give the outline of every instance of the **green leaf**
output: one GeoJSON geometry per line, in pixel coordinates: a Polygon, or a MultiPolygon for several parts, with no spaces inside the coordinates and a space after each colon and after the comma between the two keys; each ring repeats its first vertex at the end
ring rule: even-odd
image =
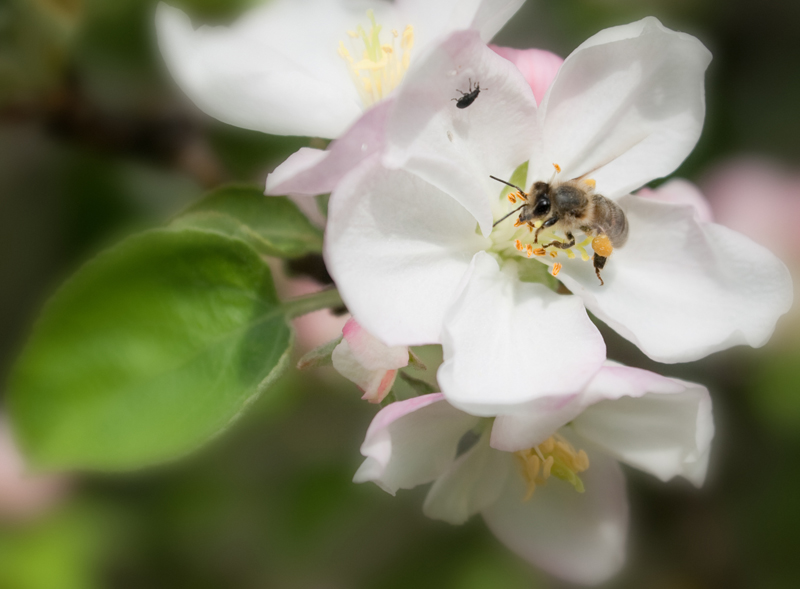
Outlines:
{"type": "Polygon", "coordinates": [[[293,258],[321,252],[324,232],[311,223],[293,202],[285,197],[264,196],[261,188],[238,186],[228,186],[213,191],[175,220],[174,224],[180,227],[190,227],[216,232],[243,239],[264,255],[293,258]]]}
{"type": "Polygon", "coordinates": [[[225,428],[286,368],[293,335],[274,289],[271,273],[258,254],[243,242],[212,233],[162,230],[140,234],[105,252],[79,270],[48,303],[12,373],[9,390],[9,408],[18,440],[36,467],[123,470],[171,459],[191,451],[225,428]]]}

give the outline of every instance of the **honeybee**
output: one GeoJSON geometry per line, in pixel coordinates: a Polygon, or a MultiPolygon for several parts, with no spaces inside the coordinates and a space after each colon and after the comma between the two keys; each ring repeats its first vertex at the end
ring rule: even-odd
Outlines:
{"type": "Polygon", "coordinates": [[[515,188],[518,192],[515,196],[523,200],[524,204],[499,220],[494,225],[521,210],[517,224],[528,224],[531,228],[536,221],[542,220],[534,235],[534,243],[538,243],[539,234],[543,228],[551,228],[563,231],[567,241],[553,241],[542,245],[543,248],[552,247],[563,249],[569,249],[575,245],[575,239],[572,232],[578,230],[593,238],[592,245],[594,252],[593,263],[596,274],[602,286],[604,282],[600,273],[614,248],[621,248],[626,243],[628,235],[628,223],[624,212],[614,201],[594,192],[594,181],[580,180],[572,180],[564,182],[534,182],[529,194],[516,186],[491,175],[493,179],[515,188]]]}

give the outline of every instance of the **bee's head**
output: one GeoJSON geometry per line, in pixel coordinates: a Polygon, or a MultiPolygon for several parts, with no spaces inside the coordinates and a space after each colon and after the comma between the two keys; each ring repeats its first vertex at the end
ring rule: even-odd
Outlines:
{"type": "Polygon", "coordinates": [[[545,218],[551,212],[550,187],[548,183],[539,181],[534,184],[530,193],[531,198],[529,203],[523,208],[519,218],[520,222],[525,223],[545,218]]]}

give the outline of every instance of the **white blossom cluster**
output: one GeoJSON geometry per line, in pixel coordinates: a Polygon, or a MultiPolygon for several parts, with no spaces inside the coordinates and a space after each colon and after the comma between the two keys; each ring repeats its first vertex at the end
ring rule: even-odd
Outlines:
{"type": "MultiPolygon", "coordinates": [[[[712,55],[695,37],[668,29],[653,17],[598,32],[563,59],[544,50],[495,48],[486,43],[514,14],[524,0],[412,0],[348,2],[344,0],[274,0],[226,28],[193,28],[184,13],[161,4],[157,17],[161,50],[175,79],[202,110],[226,122],[268,133],[333,138],[327,150],[301,148],[268,177],[266,193],[301,198],[330,193],[324,252],[326,264],[352,317],[333,356],[334,367],[359,385],[368,401],[382,402],[409,358],[409,346],[440,344],[445,358],[436,375],[440,391],[389,404],[377,413],[366,435],[356,482],[373,481],[389,492],[433,482],[423,508],[428,516],[459,524],[479,512],[493,533],[514,552],[551,573],[576,582],[597,583],[614,574],[624,562],[628,509],[621,462],[665,480],[681,475],[696,485],[703,484],[714,430],[710,395],[705,387],[608,361],[604,340],[587,311],[660,363],[687,362],[739,344],[763,346],[792,302],[791,281],[786,267],[767,250],[740,234],[712,222],[695,188],[680,179],[638,194],[632,192],[675,171],[699,141],[705,114],[704,74],[712,55]],[[591,260],[600,249],[588,221],[571,247],[549,247],[538,234],[548,226],[501,219],[532,195],[536,183],[579,185],[586,195],[600,194],[623,210],[629,231],[625,243],[607,254],[601,282],[591,260]],[[491,176],[522,185],[516,193],[495,181],[491,176]]],[[[569,237],[556,223],[543,234],[565,245],[569,237]]]]}

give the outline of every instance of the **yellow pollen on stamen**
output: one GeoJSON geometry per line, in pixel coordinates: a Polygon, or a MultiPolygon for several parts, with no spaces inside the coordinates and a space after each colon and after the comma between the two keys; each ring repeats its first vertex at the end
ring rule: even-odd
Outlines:
{"type": "Polygon", "coordinates": [[[555,263],[552,268],[552,274],[554,277],[557,276],[563,266],[559,263],[555,263]]]}
{"type": "Polygon", "coordinates": [[[338,53],[346,63],[351,76],[365,107],[369,107],[383,99],[400,84],[410,64],[410,54],[414,44],[414,28],[409,24],[401,34],[396,30],[390,31],[391,43],[381,43],[380,39],[382,27],[377,24],[372,10],[367,10],[367,16],[371,24],[368,31],[359,25],[355,31],[350,30],[346,31],[347,36],[353,40],[356,55],[362,53],[362,60],[355,62],[344,43],[340,42],[338,53]],[[396,46],[398,38],[400,47],[396,46]],[[362,44],[364,47],[355,47],[362,44]]]}
{"type": "Polygon", "coordinates": [[[584,486],[578,474],[590,468],[588,456],[584,450],[577,450],[557,433],[537,446],[514,453],[520,467],[520,472],[526,484],[526,491],[523,501],[527,501],[532,497],[537,486],[546,484],[551,475],[568,482],[579,492],[584,492],[584,486]]]}
{"type": "Polygon", "coordinates": [[[544,248],[538,248],[533,251],[534,255],[539,256],[545,256],[547,252],[546,251],[544,248]]]}
{"type": "Polygon", "coordinates": [[[553,163],[553,165],[557,173],[559,173],[561,172],[561,168],[557,163],[553,163]]]}
{"type": "Polygon", "coordinates": [[[515,204],[517,201],[515,194],[511,193],[510,192],[507,196],[508,200],[513,204],[515,204]]]}
{"type": "Polygon", "coordinates": [[[533,253],[533,248],[532,244],[527,244],[526,249],[526,253],[528,258],[532,257],[533,253]]]}
{"type": "Polygon", "coordinates": [[[552,258],[556,258],[558,256],[558,252],[556,251],[550,251],[549,254],[552,258]]]}
{"type": "Polygon", "coordinates": [[[516,239],[514,244],[516,249],[519,251],[523,251],[523,249],[525,249],[523,245],[519,239],[516,239]]]}

